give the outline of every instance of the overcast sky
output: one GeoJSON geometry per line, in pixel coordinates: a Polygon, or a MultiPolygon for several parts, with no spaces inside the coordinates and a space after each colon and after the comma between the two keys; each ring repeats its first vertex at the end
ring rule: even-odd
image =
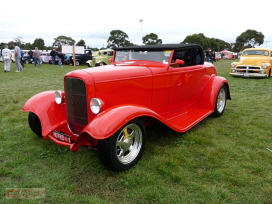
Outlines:
{"type": "Polygon", "coordinates": [[[141,37],[151,33],[156,33],[163,43],[179,43],[184,40],[186,36],[194,34],[202,33],[207,37],[220,39],[233,44],[238,36],[249,28],[263,33],[265,37],[263,47],[272,48],[272,32],[270,18],[271,8],[269,0],[256,1],[240,0],[185,0],[169,0],[165,1],[151,0],[137,0],[133,1],[125,0],[86,0],[67,1],[47,0],[30,0],[26,1],[18,0],[7,1],[1,2],[0,23],[0,42],[6,43],[13,40],[19,36],[26,43],[33,43],[36,38],[42,38],[47,46],[51,46],[55,38],[61,35],[73,38],[76,42],[83,39],[87,46],[100,48],[107,45],[107,40],[112,30],[121,30],[129,36],[129,40],[135,44],[141,44],[141,37]],[[142,24],[138,21],[143,18],[142,24]]]}

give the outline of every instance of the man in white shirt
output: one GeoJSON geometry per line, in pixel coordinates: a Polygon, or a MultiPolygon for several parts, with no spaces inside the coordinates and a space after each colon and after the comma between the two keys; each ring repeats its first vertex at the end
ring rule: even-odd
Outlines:
{"type": "Polygon", "coordinates": [[[12,60],[11,59],[12,55],[10,49],[9,50],[7,44],[4,49],[2,51],[2,56],[4,63],[4,72],[10,72],[11,62],[12,60]]]}

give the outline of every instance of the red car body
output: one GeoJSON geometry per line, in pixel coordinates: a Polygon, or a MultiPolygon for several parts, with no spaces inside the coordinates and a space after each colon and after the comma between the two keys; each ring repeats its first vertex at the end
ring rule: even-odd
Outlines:
{"type": "Polygon", "coordinates": [[[113,64],[101,67],[89,68],[72,71],[64,76],[64,91],[60,92],[50,91],[43,92],[32,97],[24,104],[23,111],[30,112],[29,119],[31,129],[37,134],[58,144],[70,147],[71,151],[75,152],[84,145],[100,149],[100,157],[103,163],[115,171],[121,171],[130,168],[140,159],[144,146],[144,127],[149,125],[162,123],[179,132],[185,132],[211,114],[221,115],[225,109],[226,99],[230,99],[229,85],[226,79],[218,76],[213,64],[204,62],[203,50],[200,46],[193,44],[169,44],[165,45],[135,46],[115,49],[113,64]],[[135,120],[140,120],[132,125],[140,126],[131,129],[139,132],[137,143],[139,150],[132,150],[136,142],[131,133],[127,133],[126,125],[135,120]],[[113,142],[113,151],[107,142],[116,134],[123,134],[123,138],[113,142]],[[98,114],[91,111],[92,107],[99,108],[98,114]],[[182,59],[182,52],[186,52],[188,56],[182,59]],[[54,96],[60,100],[59,104],[55,102],[54,96]],[[130,151],[137,156],[127,156],[130,151]],[[223,104],[223,109],[217,109],[223,104]],[[162,55],[157,61],[155,58],[162,55]],[[114,161],[108,158],[113,156],[114,161]],[[197,62],[198,55],[201,60],[197,62]],[[220,92],[223,86],[223,94],[220,92]],[[90,105],[94,102],[98,102],[94,105],[90,105]]]}

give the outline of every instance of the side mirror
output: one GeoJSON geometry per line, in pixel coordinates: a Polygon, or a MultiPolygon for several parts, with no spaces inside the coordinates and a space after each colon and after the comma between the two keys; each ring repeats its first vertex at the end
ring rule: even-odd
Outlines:
{"type": "Polygon", "coordinates": [[[176,65],[182,65],[186,63],[182,60],[178,59],[176,59],[174,63],[170,63],[176,65]]]}

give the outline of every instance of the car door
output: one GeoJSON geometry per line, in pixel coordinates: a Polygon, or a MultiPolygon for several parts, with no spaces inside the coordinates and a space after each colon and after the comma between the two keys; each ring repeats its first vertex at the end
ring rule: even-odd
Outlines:
{"type": "Polygon", "coordinates": [[[200,88],[200,84],[203,78],[206,74],[206,69],[203,65],[203,55],[199,54],[199,50],[196,48],[185,48],[187,49],[182,49],[174,52],[172,61],[178,59],[184,60],[184,65],[177,66],[177,65],[170,65],[171,76],[170,93],[168,107],[168,112],[179,110],[187,111],[192,108],[196,107],[199,100],[200,94],[199,92],[200,88]],[[201,59],[198,58],[201,57],[201,59]]]}

